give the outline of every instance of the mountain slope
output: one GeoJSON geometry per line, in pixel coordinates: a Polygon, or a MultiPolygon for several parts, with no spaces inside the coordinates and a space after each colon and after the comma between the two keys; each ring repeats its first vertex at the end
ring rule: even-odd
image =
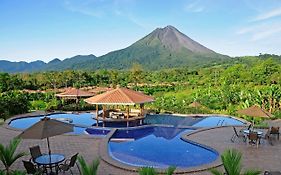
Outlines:
{"type": "Polygon", "coordinates": [[[159,44],[159,43],[165,47],[173,51],[178,51],[183,48],[185,48],[190,51],[194,53],[211,54],[215,53],[215,52],[209,49],[198,43],[182,33],[172,26],[168,26],[164,28],[158,28],[155,30],[150,34],[138,42],[143,42],[148,46],[152,46],[155,44],[159,44]]]}
{"type": "MultiPolygon", "coordinates": [[[[164,28],[159,28],[155,30],[151,33],[145,37],[136,42],[130,46],[124,49],[112,52],[100,57],[93,62],[87,62],[87,69],[128,69],[135,63],[141,64],[145,69],[152,70],[156,69],[177,67],[190,66],[202,66],[210,64],[213,64],[228,60],[230,59],[230,57],[219,54],[207,48],[193,40],[188,37],[180,32],[175,28],[171,26],[168,26],[164,28]]],[[[78,66],[78,68],[84,68],[86,67],[78,66]]]]}
{"type": "Polygon", "coordinates": [[[92,55],[79,55],[69,58],[65,59],[62,61],[58,59],[55,59],[51,61],[43,67],[43,70],[49,71],[52,70],[56,71],[57,70],[76,69],[78,68],[85,69],[86,69],[87,65],[87,62],[92,62],[97,58],[96,56],[91,54],[92,55]]]}
{"type": "Polygon", "coordinates": [[[47,71],[57,71],[69,69],[78,69],[76,68],[80,66],[83,67],[87,67],[87,63],[84,62],[91,62],[97,58],[96,56],[92,55],[78,55],[73,57],[65,59],[62,61],[57,58],[54,59],[47,63],[46,63],[42,61],[37,61],[28,63],[26,62],[12,62],[4,60],[0,60],[0,72],[16,73],[17,72],[26,72],[47,71]]]}
{"type": "Polygon", "coordinates": [[[4,61],[0,62],[0,71],[11,72],[40,71],[59,71],[67,69],[85,69],[89,70],[106,69],[130,69],[135,62],[142,65],[144,69],[153,70],[164,68],[185,67],[201,67],[209,65],[218,64],[229,61],[231,58],[227,56],[219,54],[205,47],[182,33],[172,26],[168,26],[164,28],[158,28],[156,29],[146,36],[125,49],[114,51],[99,57],[92,55],[79,55],[69,58],[63,60],[55,59],[47,63],[41,61],[32,63],[20,62],[10,62],[4,61]]]}
{"type": "Polygon", "coordinates": [[[0,60],[0,72],[6,72],[10,73],[21,72],[29,72],[42,70],[40,69],[46,65],[46,63],[42,61],[36,61],[28,63],[23,61],[19,62],[12,62],[4,60],[0,60]]]}

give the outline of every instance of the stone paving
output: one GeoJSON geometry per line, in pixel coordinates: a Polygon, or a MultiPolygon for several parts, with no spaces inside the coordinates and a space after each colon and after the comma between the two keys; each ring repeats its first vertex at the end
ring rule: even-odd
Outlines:
{"type": "MultiPolygon", "coordinates": [[[[281,141],[275,140],[273,142],[273,146],[269,144],[265,139],[257,149],[255,146],[248,145],[243,142],[237,142],[233,143],[229,140],[233,134],[233,130],[232,127],[224,127],[201,131],[184,137],[188,139],[211,147],[215,149],[221,154],[226,148],[235,148],[239,150],[243,153],[243,168],[255,168],[263,171],[270,170],[281,171],[281,141]]],[[[69,157],[77,152],[85,158],[89,162],[99,157],[99,145],[101,144],[102,138],[95,138],[85,135],[78,136],[62,135],[50,138],[50,141],[52,152],[61,153],[69,157]]],[[[98,175],[136,175],[137,173],[124,170],[110,165],[101,160],[98,175]]],[[[28,152],[30,146],[40,145],[42,152],[47,152],[47,147],[46,140],[22,140],[18,150],[28,152]]],[[[7,144],[13,137],[17,136],[21,132],[8,129],[3,126],[0,126],[0,143],[7,144]]],[[[17,161],[12,168],[15,169],[23,169],[22,163],[21,161],[17,161]]],[[[192,173],[187,173],[185,174],[202,175],[211,174],[207,171],[192,173]]],[[[281,121],[278,122],[274,122],[274,125],[281,125],[281,121]]],[[[27,156],[22,159],[29,159],[31,156],[27,156]]],[[[77,175],[77,167],[73,172],[77,175]]],[[[0,164],[0,169],[4,167],[0,164]]]]}

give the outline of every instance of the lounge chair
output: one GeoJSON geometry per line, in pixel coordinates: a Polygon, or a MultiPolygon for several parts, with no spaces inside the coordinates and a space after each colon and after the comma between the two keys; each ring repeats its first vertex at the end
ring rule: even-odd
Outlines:
{"type": "Polygon", "coordinates": [[[242,131],[243,130],[238,131],[240,132],[238,133],[235,127],[233,127],[234,133],[232,137],[231,136],[231,141],[234,142],[237,140],[235,139],[243,139],[244,142],[245,140],[245,136],[242,131]]]}
{"type": "Polygon", "coordinates": [[[270,131],[270,135],[276,135],[278,140],[279,140],[279,135],[280,135],[279,131],[279,127],[271,127],[270,131]]]}
{"type": "Polygon", "coordinates": [[[78,153],[77,153],[70,158],[71,159],[66,159],[64,163],[59,165],[59,170],[63,171],[64,174],[66,171],[70,171],[72,175],[73,173],[71,169],[72,168],[76,165],[79,171],[79,174],[81,174],[79,167],[76,163],[78,155],[78,153]]]}
{"type": "Polygon", "coordinates": [[[281,172],[279,171],[266,171],[265,170],[264,175],[281,175],[281,172]]]}
{"type": "Polygon", "coordinates": [[[259,139],[260,141],[260,139],[257,132],[250,132],[248,136],[249,144],[256,145],[258,149],[258,146],[260,142],[259,139]]]}
{"type": "Polygon", "coordinates": [[[41,168],[37,168],[35,164],[34,164],[30,161],[24,161],[23,159],[23,163],[26,170],[27,174],[39,174],[48,173],[41,168]]]}

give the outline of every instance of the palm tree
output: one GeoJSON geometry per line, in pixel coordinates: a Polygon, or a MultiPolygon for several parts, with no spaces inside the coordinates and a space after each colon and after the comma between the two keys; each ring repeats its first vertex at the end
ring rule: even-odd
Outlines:
{"type": "Polygon", "coordinates": [[[82,172],[82,175],[97,175],[97,172],[99,164],[100,163],[98,159],[94,160],[91,164],[88,165],[82,156],[80,156],[79,158],[78,156],[79,165],[80,163],[80,168],[82,172]]]}
{"type": "Polygon", "coordinates": [[[242,158],[242,153],[241,153],[234,149],[230,150],[226,150],[221,156],[222,161],[224,169],[225,169],[225,173],[220,171],[216,169],[212,169],[211,172],[214,175],[225,175],[223,174],[230,175],[259,175],[261,172],[257,170],[247,170],[243,173],[241,172],[242,170],[241,162],[242,158]]]}
{"type": "Polygon", "coordinates": [[[3,164],[5,167],[6,173],[9,174],[10,174],[10,168],[13,163],[18,159],[26,155],[26,153],[24,152],[15,153],[16,150],[20,142],[20,139],[16,138],[15,138],[10,141],[9,145],[5,146],[1,144],[0,145],[0,160],[3,164]]]}

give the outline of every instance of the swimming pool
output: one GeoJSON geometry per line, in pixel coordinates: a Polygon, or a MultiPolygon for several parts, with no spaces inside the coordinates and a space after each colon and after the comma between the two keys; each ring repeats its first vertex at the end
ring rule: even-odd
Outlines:
{"type": "MultiPolygon", "coordinates": [[[[74,126],[74,132],[70,133],[75,135],[87,134],[105,138],[112,129],[110,128],[118,128],[116,130],[106,143],[108,148],[107,151],[111,158],[122,163],[138,167],[151,166],[158,168],[166,168],[169,166],[175,166],[179,168],[185,168],[194,167],[210,163],[214,161],[218,158],[218,153],[211,148],[206,147],[190,141],[182,140],[181,136],[198,128],[205,127],[211,127],[231,125],[245,125],[245,123],[234,118],[223,116],[191,116],[169,115],[160,114],[156,115],[147,115],[144,121],[144,126],[131,127],[122,129],[124,123],[110,123],[104,127],[95,128],[96,122],[93,118],[96,114],[88,113],[74,114],[66,113],[48,115],[48,117],[56,119],[66,122],[71,121],[74,126]]],[[[10,121],[9,126],[14,128],[23,130],[29,127],[45,116],[30,116],[32,117],[15,118],[10,121]]]]}
{"type": "MultiPolygon", "coordinates": [[[[52,114],[47,116],[53,119],[71,119],[71,124],[75,125],[74,130],[74,132],[68,134],[76,134],[78,135],[83,134],[86,128],[91,127],[91,126],[96,124],[96,120],[92,119],[93,116],[95,116],[95,114],[88,113],[74,114],[69,114],[61,113],[57,114],[52,114]]],[[[11,120],[11,121],[9,124],[9,126],[14,128],[23,130],[31,126],[42,119],[45,116],[36,116],[32,117],[27,117],[15,119],[11,120]]]]}
{"type": "MultiPolygon", "coordinates": [[[[157,115],[147,115],[144,121],[144,125],[167,125],[177,127],[185,126],[204,127],[224,126],[227,125],[242,125],[246,124],[242,122],[233,118],[220,116],[198,117],[187,117],[172,115],[163,115],[159,114],[157,115]]],[[[99,130],[95,131],[98,128],[92,128],[91,127],[96,125],[96,120],[94,120],[95,114],[93,113],[81,113],[77,114],[67,113],[60,113],[56,114],[52,114],[47,116],[54,119],[58,119],[65,122],[71,121],[74,126],[74,131],[70,134],[84,134],[87,128],[91,128],[86,133],[93,135],[99,135],[99,130]],[[61,120],[66,119],[68,120],[61,120]]],[[[45,116],[34,116],[32,117],[16,118],[11,120],[9,124],[10,127],[23,130],[31,126],[45,116]]],[[[123,128],[127,126],[125,122],[115,122],[111,123],[107,123],[105,128],[123,128]]],[[[99,126],[102,126],[102,123],[100,121],[99,126]]],[[[107,132],[102,132],[105,133],[107,132]]]]}
{"type": "MultiPolygon", "coordinates": [[[[59,119],[64,118],[71,119],[73,124],[77,126],[90,127],[95,124],[96,124],[96,120],[95,120],[91,117],[95,116],[95,114],[87,113],[76,114],[66,113],[61,113],[57,114],[52,114],[47,116],[53,119],[59,119]]],[[[19,129],[25,129],[29,127],[40,120],[41,119],[45,117],[43,116],[36,116],[34,117],[30,117],[20,118],[12,120],[9,124],[10,126],[19,129]]]]}
{"type": "Polygon", "coordinates": [[[236,119],[231,117],[219,116],[197,116],[191,117],[175,115],[165,114],[158,114],[156,115],[147,115],[144,121],[144,123],[150,125],[154,124],[169,125],[176,127],[185,126],[204,127],[227,126],[228,125],[245,125],[245,123],[236,119]]]}
{"type": "Polygon", "coordinates": [[[113,135],[110,140],[108,144],[108,151],[110,156],[114,159],[125,164],[140,167],[148,166],[158,168],[166,168],[170,166],[175,166],[178,168],[185,168],[197,166],[212,162],[217,159],[219,154],[214,150],[205,147],[192,142],[184,141],[181,139],[181,135],[192,131],[192,129],[187,129],[171,127],[155,126],[153,127],[149,127],[134,129],[117,130],[113,135]]]}

